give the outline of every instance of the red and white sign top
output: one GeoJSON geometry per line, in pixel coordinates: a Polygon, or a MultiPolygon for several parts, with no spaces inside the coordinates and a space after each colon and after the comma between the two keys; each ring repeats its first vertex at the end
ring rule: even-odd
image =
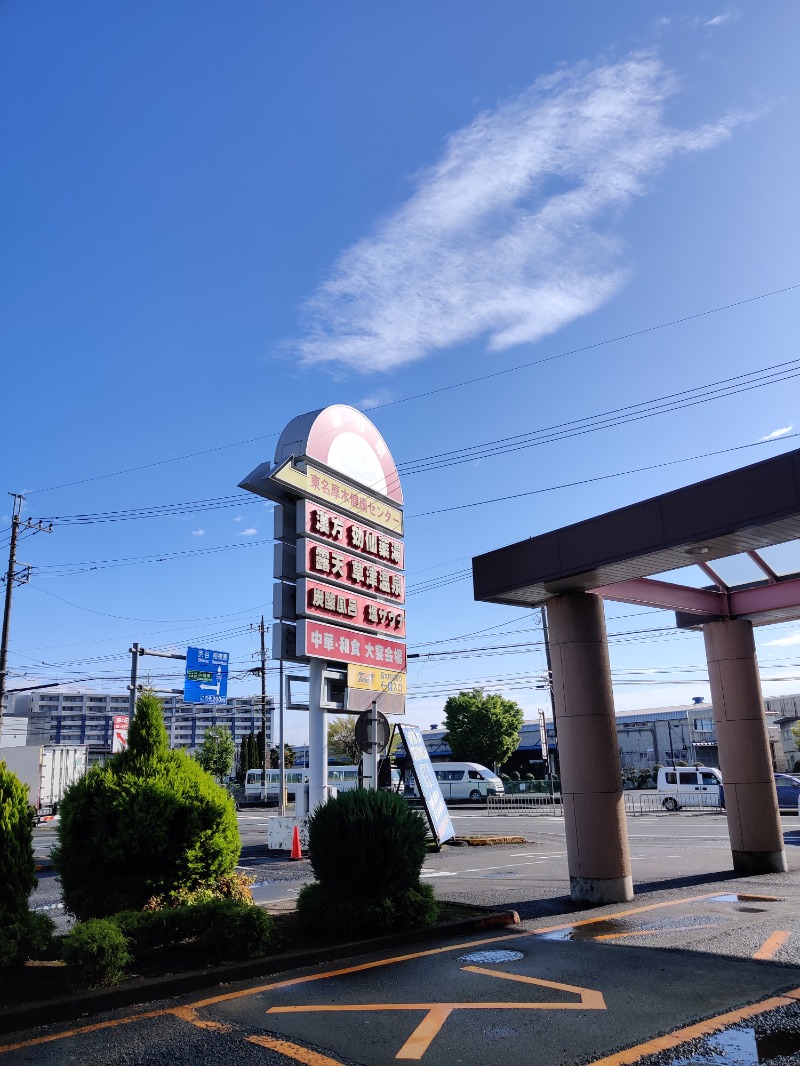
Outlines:
{"type": "Polygon", "coordinates": [[[324,409],[298,416],[290,421],[281,435],[275,453],[275,465],[279,466],[291,456],[306,456],[319,462],[369,490],[402,505],[403,495],[395,463],[388,448],[378,430],[364,414],[347,405],[334,405],[324,409]]]}

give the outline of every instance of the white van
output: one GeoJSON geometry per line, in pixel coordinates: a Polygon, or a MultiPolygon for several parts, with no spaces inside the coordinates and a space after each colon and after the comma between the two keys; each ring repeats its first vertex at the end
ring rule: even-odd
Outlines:
{"type": "MultiPolygon", "coordinates": [[[[266,783],[262,785],[262,769],[252,769],[247,771],[244,784],[245,802],[250,804],[277,802],[279,797],[279,769],[266,770],[266,783]]],[[[328,769],[328,786],[336,789],[339,793],[359,787],[359,766],[338,766],[330,765],[328,769]]],[[[285,769],[287,799],[294,799],[296,788],[308,780],[308,768],[285,769]]],[[[392,790],[399,791],[402,795],[403,787],[399,772],[393,768],[391,772],[392,790]]]]}
{"type": "Polygon", "coordinates": [[[663,767],[659,769],[657,780],[657,795],[663,798],[661,806],[667,810],[674,811],[684,807],[724,807],[724,793],[721,772],[714,767],[663,767]]]}
{"type": "MultiPolygon", "coordinates": [[[[439,783],[445,801],[476,801],[485,800],[487,795],[500,795],[504,793],[503,783],[493,771],[482,765],[470,762],[437,762],[432,764],[436,778],[439,783]]],[[[407,784],[407,790],[414,794],[415,784],[412,776],[407,784]]]]}

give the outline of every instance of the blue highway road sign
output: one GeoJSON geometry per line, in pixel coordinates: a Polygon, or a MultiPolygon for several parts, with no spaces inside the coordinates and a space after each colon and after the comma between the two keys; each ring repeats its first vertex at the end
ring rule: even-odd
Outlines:
{"type": "Polygon", "coordinates": [[[223,704],[227,702],[227,686],[229,653],[188,646],[186,658],[186,669],[183,701],[190,703],[213,704],[223,704]]]}

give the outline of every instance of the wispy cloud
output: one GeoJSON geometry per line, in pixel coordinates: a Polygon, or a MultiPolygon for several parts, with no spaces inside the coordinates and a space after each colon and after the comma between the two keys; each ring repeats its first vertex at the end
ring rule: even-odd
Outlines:
{"type": "Polygon", "coordinates": [[[206,531],[203,529],[194,529],[191,534],[194,537],[200,537],[204,536],[206,531]]]}
{"type": "Polygon", "coordinates": [[[417,175],[413,195],[367,236],[344,251],[304,307],[305,333],[291,348],[305,363],[338,362],[362,371],[385,370],[482,336],[494,352],[536,340],[599,308],[621,288],[628,274],[613,222],[634,197],[646,194],[650,181],[678,154],[707,150],[726,140],[738,119],[732,116],[687,131],[665,125],[663,114],[667,99],[677,91],[677,81],[653,55],[636,54],[620,64],[570,69],[537,81],[523,94],[479,115],[474,122],[449,136],[440,160],[417,175]]]}
{"type": "Polygon", "coordinates": [[[243,516],[239,515],[237,515],[232,518],[232,521],[239,523],[243,521],[243,516]]]}
{"type": "Polygon", "coordinates": [[[763,647],[787,647],[800,644],[800,632],[797,632],[788,636],[779,638],[766,642],[761,645],[763,647]]]}
{"type": "Polygon", "coordinates": [[[240,536],[255,536],[258,532],[257,528],[253,527],[250,527],[241,531],[240,536]]]}
{"type": "Polygon", "coordinates": [[[704,26],[713,27],[721,25],[728,21],[732,18],[732,13],[728,12],[714,17],[704,22],[704,26]]]}
{"type": "Polygon", "coordinates": [[[779,428],[764,436],[758,439],[762,442],[781,437],[789,433],[793,430],[793,423],[787,426],[779,428]]]}

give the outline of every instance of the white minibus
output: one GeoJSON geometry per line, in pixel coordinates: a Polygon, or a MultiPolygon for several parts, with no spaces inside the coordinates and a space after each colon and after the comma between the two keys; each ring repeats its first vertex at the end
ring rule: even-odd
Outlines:
{"type": "MultiPolygon", "coordinates": [[[[246,803],[254,803],[277,802],[279,790],[279,769],[266,770],[266,784],[262,785],[262,769],[251,769],[246,772],[244,788],[246,803]]],[[[341,792],[357,788],[359,783],[359,766],[340,766],[330,765],[328,769],[328,786],[341,792]]],[[[285,769],[287,799],[293,800],[297,786],[308,780],[308,767],[293,768],[285,769]]],[[[403,787],[399,772],[392,768],[392,789],[402,794],[403,787]]]]}
{"type": "MultiPolygon", "coordinates": [[[[491,770],[480,764],[469,762],[435,762],[432,767],[446,802],[455,801],[478,801],[486,799],[486,795],[500,795],[505,792],[501,779],[491,770]]],[[[410,789],[414,788],[413,776],[410,780],[410,789]]]]}

